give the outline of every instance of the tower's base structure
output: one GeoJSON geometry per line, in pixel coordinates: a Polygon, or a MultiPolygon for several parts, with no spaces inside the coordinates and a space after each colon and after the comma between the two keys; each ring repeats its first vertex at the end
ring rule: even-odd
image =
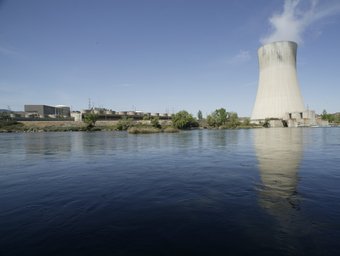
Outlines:
{"type": "Polygon", "coordinates": [[[311,126],[316,125],[315,112],[305,109],[297,78],[296,63],[297,43],[289,41],[280,41],[264,45],[258,49],[259,71],[259,81],[256,99],[251,118],[252,123],[260,123],[269,122],[273,126],[286,126],[290,127],[299,126],[311,126]]]}

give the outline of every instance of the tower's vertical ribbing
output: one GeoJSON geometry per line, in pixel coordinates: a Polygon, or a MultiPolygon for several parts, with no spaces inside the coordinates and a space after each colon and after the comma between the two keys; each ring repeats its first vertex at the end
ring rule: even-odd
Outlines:
{"type": "Polygon", "coordinates": [[[302,112],[305,110],[297,78],[296,65],[296,59],[297,45],[295,42],[285,41],[281,41],[264,45],[258,50],[259,66],[259,81],[256,99],[251,118],[253,120],[263,120],[267,118],[283,118],[286,112],[302,112]]]}

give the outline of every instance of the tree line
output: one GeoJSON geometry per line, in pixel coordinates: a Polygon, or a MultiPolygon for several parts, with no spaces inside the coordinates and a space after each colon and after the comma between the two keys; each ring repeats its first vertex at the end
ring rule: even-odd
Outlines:
{"type": "Polygon", "coordinates": [[[321,118],[322,120],[326,120],[330,123],[335,123],[339,124],[340,122],[340,113],[329,114],[326,110],[323,110],[322,115],[321,113],[321,118]]]}
{"type": "MultiPolygon", "coordinates": [[[[202,110],[198,110],[197,117],[195,117],[187,111],[185,110],[180,111],[172,115],[171,119],[173,127],[177,129],[189,129],[201,127],[204,128],[217,128],[224,129],[242,127],[246,128],[251,126],[249,117],[245,119],[241,122],[236,112],[229,112],[224,108],[217,109],[205,118],[203,118],[202,110]]],[[[123,118],[117,123],[117,130],[126,130],[133,126],[134,126],[133,119],[125,117],[121,117],[123,118]]],[[[88,126],[89,129],[93,129],[98,118],[97,114],[89,113],[84,116],[84,121],[88,126]]],[[[162,128],[157,117],[151,117],[147,116],[142,120],[149,120],[152,127],[160,129],[162,128]]]]}
{"type": "Polygon", "coordinates": [[[249,117],[245,119],[241,122],[236,112],[229,112],[224,108],[217,109],[205,118],[203,118],[202,110],[199,110],[197,114],[197,118],[193,117],[191,114],[184,110],[180,111],[172,116],[172,120],[173,126],[179,129],[186,129],[198,127],[207,128],[217,128],[224,129],[242,127],[247,127],[251,126],[249,117]]]}

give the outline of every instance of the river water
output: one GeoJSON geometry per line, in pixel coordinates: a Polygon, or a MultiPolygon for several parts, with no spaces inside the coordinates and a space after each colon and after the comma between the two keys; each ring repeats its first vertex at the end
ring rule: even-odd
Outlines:
{"type": "Polygon", "coordinates": [[[279,128],[275,129],[230,130],[199,130],[168,134],[131,135],[125,132],[21,133],[0,134],[0,255],[256,255],[340,255],[340,128],[279,128]]]}

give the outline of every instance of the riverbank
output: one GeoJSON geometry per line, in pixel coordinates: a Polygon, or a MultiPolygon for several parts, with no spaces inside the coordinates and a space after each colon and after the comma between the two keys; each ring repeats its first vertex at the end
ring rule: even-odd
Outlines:
{"type": "Polygon", "coordinates": [[[107,131],[126,130],[130,133],[135,133],[133,134],[142,133],[169,132],[178,132],[179,130],[171,126],[171,121],[162,121],[159,123],[159,127],[153,127],[150,121],[147,120],[137,121],[128,120],[123,122],[121,121],[97,121],[94,127],[90,127],[83,122],[71,121],[11,121],[4,123],[0,124],[0,132],[4,133],[11,132],[58,132],[81,131],[107,131]]]}
{"type": "MultiPolygon", "coordinates": [[[[13,121],[15,120],[3,121],[0,124],[0,132],[4,133],[9,132],[58,132],[81,131],[114,131],[118,130],[120,131],[125,130],[132,134],[153,133],[165,132],[170,133],[179,132],[180,129],[173,127],[172,120],[160,120],[153,124],[151,120],[141,120],[123,119],[119,120],[99,121],[95,122],[95,126],[90,126],[82,121],[13,121]]],[[[251,124],[240,123],[234,127],[225,126],[215,127],[209,127],[205,122],[196,127],[190,129],[244,129],[261,128],[262,126],[251,124]]]]}
{"type": "Polygon", "coordinates": [[[86,126],[83,122],[65,121],[21,121],[15,122],[11,122],[2,123],[0,127],[0,132],[43,132],[64,131],[84,131],[86,130],[86,126]]]}

